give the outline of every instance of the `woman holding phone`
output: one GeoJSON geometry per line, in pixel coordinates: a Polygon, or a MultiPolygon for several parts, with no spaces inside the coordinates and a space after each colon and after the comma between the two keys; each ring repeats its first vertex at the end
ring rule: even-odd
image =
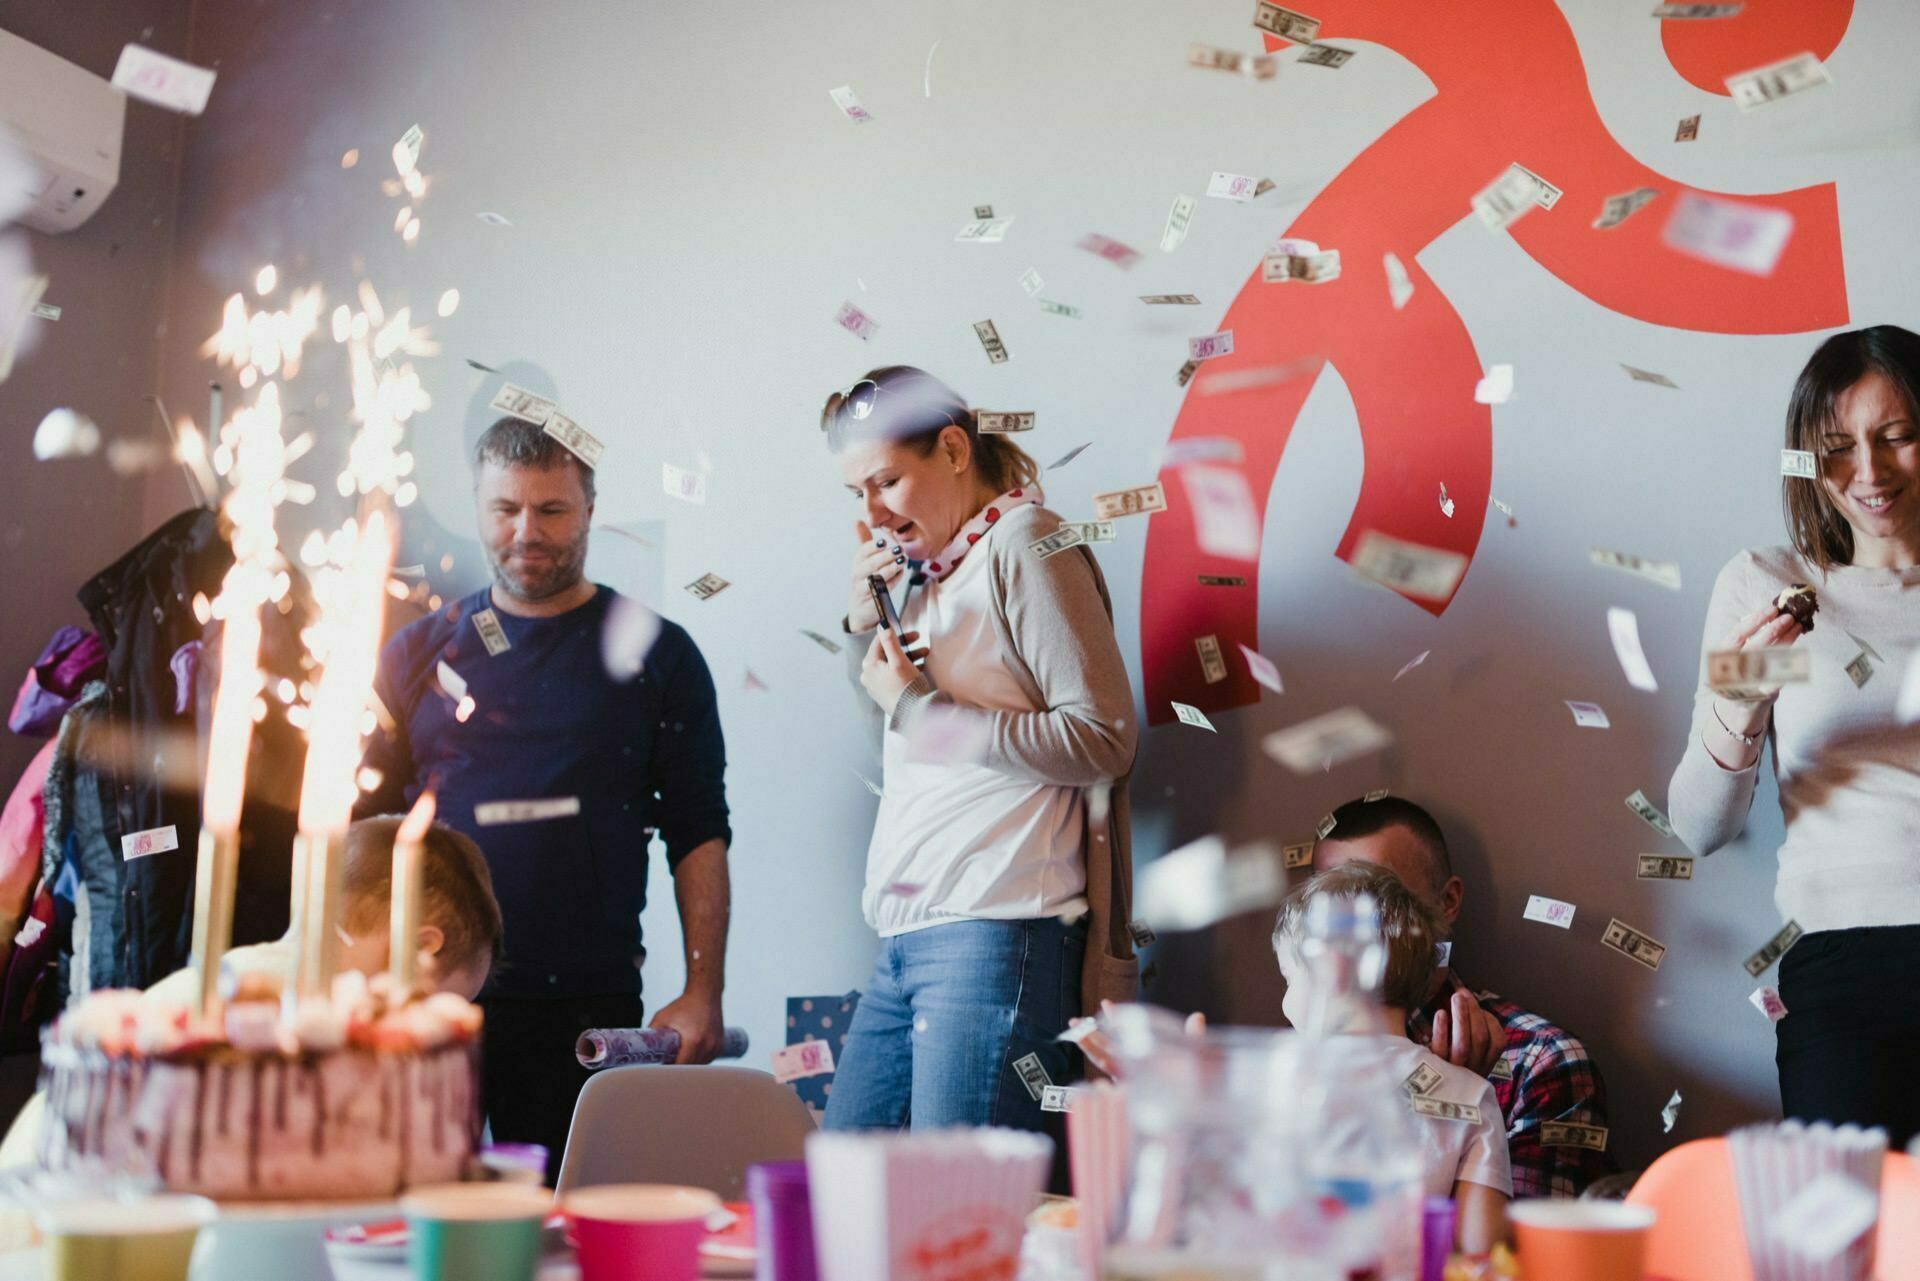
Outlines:
{"type": "Polygon", "coordinates": [[[1139,975],[1127,928],[1131,881],[1124,784],[1137,745],[1131,691],[1114,635],[1105,581],[1089,551],[1077,545],[1045,556],[1031,545],[1062,528],[1060,518],[1042,506],[1035,462],[1003,435],[978,433],[975,414],[951,388],[918,368],[880,368],[826,402],[820,421],[843,480],[860,507],[846,631],[871,634],[860,682],[884,715],[884,789],[868,853],[863,908],[882,945],[840,1055],[824,1124],[831,1129],[1000,1125],[1042,1130],[1045,1087],[1077,1076],[1076,1053],[1055,1039],[1082,1010],[1134,995],[1139,975]],[[868,582],[876,576],[888,591],[904,588],[897,636],[868,582]]]}
{"type": "MultiPolygon", "coordinates": [[[[1669,786],[1673,824],[1689,848],[1708,855],[1740,835],[1753,796],[1759,758],[1770,740],[1785,827],[1776,891],[1779,913],[1805,931],[1780,960],[1776,1061],[1786,1116],[1887,1127],[1897,1149],[1920,1130],[1920,760],[1920,728],[1902,696],[1920,636],[1920,335],[1891,325],[1835,334],[1820,346],[1799,376],[1787,410],[1785,446],[1813,455],[1815,478],[1783,478],[1785,512],[1793,545],[1740,552],[1721,572],[1713,590],[1705,632],[1706,653],[1791,646],[1808,653],[1809,678],[1767,686],[1750,674],[1717,692],[1707,684],[1705,655],[1688,749],[1669,786]]],[[[1756,946],[1772,931],[1755,924],[1756,946]]]]}

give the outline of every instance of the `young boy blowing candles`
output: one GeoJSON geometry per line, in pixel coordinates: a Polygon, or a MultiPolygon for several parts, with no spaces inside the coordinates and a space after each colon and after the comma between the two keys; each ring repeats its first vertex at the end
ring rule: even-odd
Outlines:
{"type": "Polygon", "coordinates": [[[1444,937],[1439,918],[1388,869],[1374,864],[1354,863],[1317,874],[1294,890],[1282,905],[1272,939],[1286,987],[1282,1006],[1291,1024],[1304,1028],[1315,998],[1312,975],[1301,954],[1300,944],[1309,905],[1317,898],[1370,896],[1377,906],[1386,955],[1378,1002],[1362,1001],[1344,1005],[1324,1034],[1339,1038],[1337,1052],[1403,1083],[1424,1097],[1477,1108],[1477,1121],[1416,1114],[1427,1196],[1452,1196],[1456,1204],[1456,1244],[1465,1253],[1486,1253],[1503,1234],[1504,1207],[1511,1194],[1509,1161],[1502,1117],[1491,1083],[1442,1059],[1407,1038],[1404,1032],[1408,1007],[1419,1004],[1432,984],[1436,945],[1444,937]]]}

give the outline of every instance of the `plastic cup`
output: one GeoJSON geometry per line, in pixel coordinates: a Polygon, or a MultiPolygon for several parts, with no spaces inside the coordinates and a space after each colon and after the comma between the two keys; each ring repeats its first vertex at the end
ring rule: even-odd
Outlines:
{"type": "Polygon", "coordinates": [[[722,1207],[717,1195],[702,1189],[669,1185],[626,1184],[593,1187],[569,1193],[560,1204],[571,1225],[582,1281],[697,1281],[700,1272],[699,1247],[707,1232],[707,1220],[722,1207]]]}
{"type": "Polygon", "coordinates": [[[1614,1202],[1539,1199],[1516,1202],[1507,1211],[1515,1232],[1518,1259],[1523,1276],[1549,1278],[1555,1281],[1642,1281],[1650,1231],[1656,1216],[1651,1207],[1614,1202]]]}
{"type": "Polygon", "coordinates": [[[542,1223],[553,1207],[551,1194],[544,1189],[508,1184],[449,1184],[418,1187],[401,1198],[400,1205],[409,1225],[408,1262],[414,1281],[532,1281],[538,1265],[542,1223]]]}
{"type": "Polygon", "coordinates": [[[807,1169],[805,1161],[759,1163],[748,1168],[746,1186],[753,1211],[756,1239],[756,1281],[817,1281],[818,1273],[814,1243],[807,1169]]]}
{"type": "Polygon", "coordinates": [[[218,1215],[214,1202],[197,1196],[159,1196],[131,1202],[102,1199],[50,1204],[35,1210],[35,1223],[46,1242],[47,1274],[51,1281],[186,1281],[199,1229],[218,1215]]]}

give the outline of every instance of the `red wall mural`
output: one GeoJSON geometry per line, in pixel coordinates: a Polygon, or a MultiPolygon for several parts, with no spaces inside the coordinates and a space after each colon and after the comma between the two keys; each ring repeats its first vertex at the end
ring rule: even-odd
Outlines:
{"type": "MultiPolygon", "coordinates": [[[[1342,252],[1343,276],[1322,285],[1262,284],[1257,265],[1219,327],[1235,331],[1235,354],[1206,364],[1175,421],[1169,440],[1225,437],[1240,442],[1244,471],[1260,516],[1300,409],[1324,363],[1331,362],[1349,386],[1363,442],[1365,479],[1336,555],[1347,560],[1360,531],[1370,529],[1473,557],[1489,504],[1491,409],[1473,400],[1482,359],[1456,310],[1420,266],[1415,255],[1470,213],[1470,198],[1516,161],[1565,191],[1555,209],[1533,211],[1503,232],[1557,279],[1603,307],[1654,324],[1708,333],[1773,335],[1843,325],[1849,317],[1833,184],[1756,196],[1707,193],[1790,211],[1795,230],[1772,275],[1763,278],[1710,265],[1667,249],[1659,232],[1683,185],[1640,163],[1616,142],[1599,118],[1573,33],[1553,0],[1503,0],[1497,25],[1462,21],[1458,8],[1422,0],[1307,0],[1300,7],[1323,20],[1320,41],[1363,40],[1398,51],[1426,73],[1437,91],[1355,159],[1294,220],[1285,232],[1342,252]],[[1203,378],[1225,370],[1298,364],[1301,373],[1284,383],[1228,394],[1196,394],[1203,378]],[[1591,227],[1607,196],[1645,186],[1661,193],[1647,209],[1610,231],[1591,227]],[[1403,311],[1392,309],[1382,259],[1390,251],[1404,263],[1416,290],[1403,311]],[[1449,519],[1438,504],[1442,482],[1457,506],[1449,519]]],[[[1203,553],[1177,476],[1165,473],[1171,507],[1150,518],[1143,573],[1141,635],[1149,723],[1171,721],[1170,699],[1214,711],[1254,703],[1260,694],[1236,648],[1257,645],[1258,567],[1203,553]],[[1206,685],[1193,639],[1215,633],[1228,660],[1227,680],[1206,685]],[[1202,587],[1201,574],[1246,576],[1244,588],[1202,587]]],[[[1693,85],[1724,95],[1724,76],[1810,49],[1825,59],[1848,28],[1852,0],[1750,0],[1737,19],[1662,23],[1665,50],[1676,71],[1693,85]]],[[[1439,615],[1448,602],[1415,602],[1439,615]]]]}

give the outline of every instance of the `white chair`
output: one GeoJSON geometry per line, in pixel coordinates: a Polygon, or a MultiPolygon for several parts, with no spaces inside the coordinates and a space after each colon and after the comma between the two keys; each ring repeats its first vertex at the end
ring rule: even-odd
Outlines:
{"type": "Polygon", "coordinates": [[[590,1078],[577,1103],[557,1181],[556,1197],[580,1187],[619,1183],[665,1183],[707,1188],[729,1201],[743,1200],[745,1171],[754,1163],[803,1159],[805,1137],[816,1129],[811,1113],[794,1091],[766,1072],[742,1067],[645,1065],[606,1069],[590,1078]]]}

